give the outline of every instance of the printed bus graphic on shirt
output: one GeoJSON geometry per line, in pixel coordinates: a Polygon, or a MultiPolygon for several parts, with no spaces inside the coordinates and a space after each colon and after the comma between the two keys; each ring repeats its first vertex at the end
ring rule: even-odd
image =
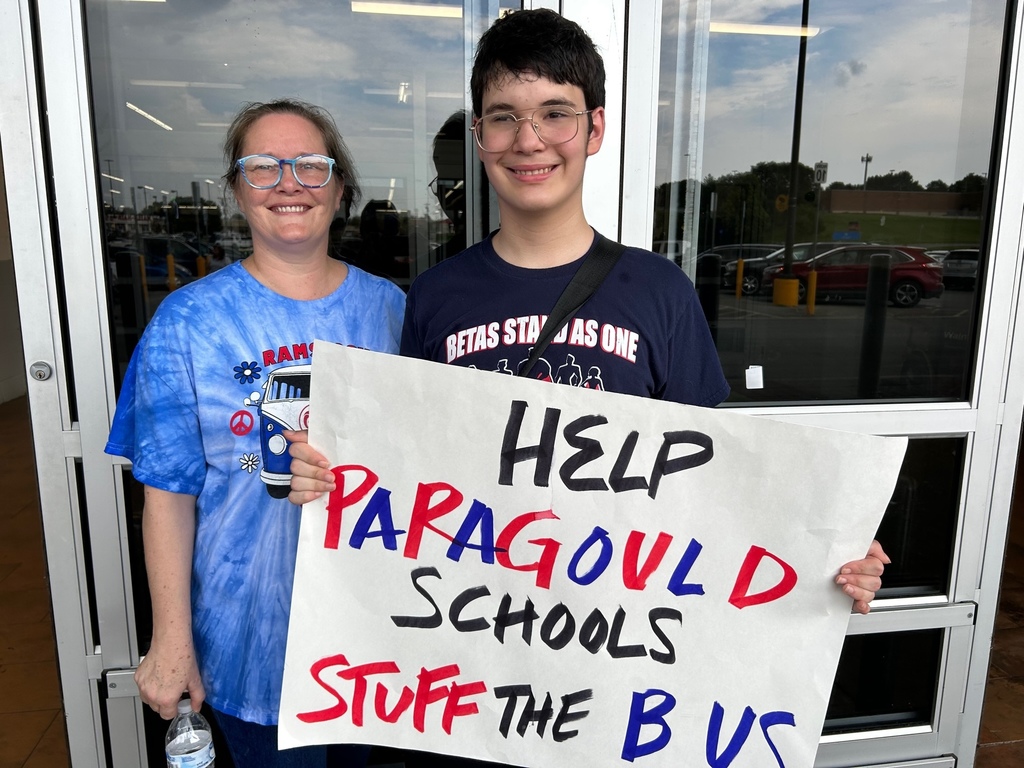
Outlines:
{"type": "Polygon", "coordinates": [[[297,365],[279,368],[270,372],[263,387],[263,395],[257,401],[247,400],[246,404],[256,407],[259,415],[262,458],[261,480],[266,484],[268,493],[275,498],[286,498],[290,489],[290,458],[287,451],[289,443],[281,432],[286,429],[303,430],[308,428],[310,377],[311,365],[297,365]]]}

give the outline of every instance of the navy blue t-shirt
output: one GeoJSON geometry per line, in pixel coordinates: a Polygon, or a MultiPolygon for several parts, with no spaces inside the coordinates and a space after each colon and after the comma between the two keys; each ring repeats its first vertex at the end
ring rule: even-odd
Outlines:
{"type": "MultiPolygon", "coordinates": [[[[642,249],[628,247],[598,290],[556,336],[529,376],[580,387],[662,399],[691,405],[714,406],[726,398],[730,392],[691,280],[669,260],[642,249]]],[[[402,355],[515,375],[526,360],[548,314],[584,259],[548,269],[528,269],[512,265],[499,258],[490,237],[417,277],[409,292],[401,345],[402,355]]]]}

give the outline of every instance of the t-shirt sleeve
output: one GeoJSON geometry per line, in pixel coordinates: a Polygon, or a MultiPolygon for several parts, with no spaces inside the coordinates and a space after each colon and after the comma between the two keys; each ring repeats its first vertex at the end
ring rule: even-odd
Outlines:
{"type": "Polygon", "coordinates": [[[198,496],[205,482],[206,464],[198,413],[198,407],[189,357],[175,329],[153,322],[147,329],[129,364],[105,452],[128,458],[133,462],[133,476],[140,482],[162,490],[198,496]]]}
{"type": "Polygon", "coordinates": [[[402,356],[419,359],[427,359],[427,355],[424,349],[423,332],[418,326],[416,317],[417,301],[417,286],[415,282],[410,289],[408,296],[406,300],[404,318],[400,344],[400,352],[402,356]]]}
{"type": "Polygon", "coordinates": [[[662,399],[683,404],[712,407],[724,401],[729,396],[730,388],[725,378],[714,342],[692,285],[686,280],[690,295],[688,299],[677,304],[678,313],[668,341],[668,354],[665,379],[662,391],[655,394],[662,399]]]}

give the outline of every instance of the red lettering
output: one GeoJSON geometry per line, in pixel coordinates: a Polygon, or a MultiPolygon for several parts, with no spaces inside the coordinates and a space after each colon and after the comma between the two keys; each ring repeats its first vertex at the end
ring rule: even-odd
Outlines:
{"type": "Polygon", "coordinates": [[[638,590],[645,589],[647,580],[657,569],[661,563],[673,539],[671,535],[663,532],[659,533],[650,553],[644,562],[643,566],[638,569],[638,564],[641,547],[646,535],[642,532],[633,530],[628,537],[624,552],[622,567],[623,584],[627,589],[638,590]]]}
{"type": "Polygon", "coordinates": [[[481,680],[466,684],[452,683],[450,694],[447,699],[442,717],[442,727],[446,734],[451,735],[452,725],[454,717],[478,714],[478,705],[474,702],[464,704],[460,703],[461,698],[486,692],[486,686],[481,680]]]}
{"type": "Polygon", "coordinates": [[[352,699],[352,724],[360,728],[363,724],[363,708],[365,700],[367,685],[367,675],[395,673],[400,671],[396,663],[392,661],[371,663],[359,665],[339,673],[340,678],[355,681],[352,699]]]}
{"type": "Polygon", "coordinates": [[[336,690],[326,683],[320,676],[321,672],[329,667],[338,665],[349,666],[345,655],[338,654],[333,656],[326,657],[314,663],[310,669],[311,674],[316,682],[336,700],[336,704],[322,710],[297,714],[298,719],[307,723],[321,722],[338,718],[344,715],[348,708],[346,703],[336,690]]]}
{"type": "Polygon", "coordinates": [[[326,509],[327,513],[327,521],[324,548],[331,549],[337,549],[339,545],[342,526],[343,509],[356,503],[366,496],[379,479],[377,475],[366,467],[359,465],[343,465],[331,469],[336,481],[336,489],[330,493],[326,509]],[[365,473],[365,478],[359,486],[349,494],[345,495],[345,473],[353,470],[365,473]]]}
{"type": "Polygon", "coordinates": [[[308,359],[310,353],[309,352],[305,343],[300,344],[292,344],[292,355],[293,359],[308,359]]]}
{"type": "Polygon", "coordinates": [[[288,361],[292,361],[293,359],[287,347],[282,346],[278,350],[278,358],[279,362],[288,361]]]}
{"type": "Polygon", "coordinates": [[[404,551],[404,557],[414,559],[418,557],[423,531],[428,529],[438,534],[450,542],[454,541],[453,537],[431,524],[431,522],[451,512],[461,504],[464,497],[457,489],[446,483],[439,482],[430,484],[419,483],[411,514],[408,534],[404,551]],[[448,494],[434,505],[432,503],[434,495],[443,492],[448,494]]]}
{"type": "Polygon", "coordinates": [[[274,356],[273,350],[265,350],[263,353],[263,365],[266,367],[274,364],[277,362],[274,356]]]}
{"type": "Polygon", "coordinates": [[[527,542],[543,547],[537,562],[523,565],[516,565],[512,563],[509,553],[518,534],[529,524],[537,520],[550,519],[558,519],[551,509],[519,515],[509,522],[500,533],[496,542],[497,560],[500,565],[508,569],[522,572],[537,571],[536,583],[539,588],[549,589],[557,554],[562,543],[549,538],[532,539],[527,542]]]}
{"type": "Polygon", "coordinates": [[[417,679],[418,683],[414,701],[413,720],[413,725],[416,730],[422,733],[425,728],[425,712],[428,705],[449,697],[450,689],[447,685],[434,687],[434,683],[459,674],[459,667],[455,664],[450,664],[431,670],[422,667],[417,679]]]}
{"type": "Polygon", "coordinates": [[[408,708],[412,702],[414,697],[413,691],[407,686],[403,686],[398,702],[393,710],[388,714],[386,704],[387,688],[382,684],[378,682],[375,694],[375,713],[382,722],[395,723],[399,718],[408,708]]]}
{"type": "Polygon", "coordinates": [[[758,546],[751,546],[741,567],[734,587],[728,602],[740,609],[750,606],[766,603],[779,599],[790,592],[795,586],[798,580],[795,570],[787,563],[763,548],[758,546]],[[750,587],[755,571],[766,556],[779,563],[783,570],[782,580],[773,587],[756,594],[748,595],[747,591],[750,587]]]}

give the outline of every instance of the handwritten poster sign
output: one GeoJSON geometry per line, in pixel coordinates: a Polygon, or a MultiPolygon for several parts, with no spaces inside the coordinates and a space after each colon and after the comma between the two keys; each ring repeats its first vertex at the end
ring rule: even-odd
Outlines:
{"type": "Polygon", "coordinates": [[[372,743],[475,757],[523,766],[683,766],[808,768],[812,765],[851,605],[832,581],[839,565],[864,555],[894,487],[907,440],[844,433],[392,357],[318,342],[313,364],[310,441],[328,456],[338,483],[335,493],[303,509],[279,729],[281,747],[334,742],[372,743]]]}

